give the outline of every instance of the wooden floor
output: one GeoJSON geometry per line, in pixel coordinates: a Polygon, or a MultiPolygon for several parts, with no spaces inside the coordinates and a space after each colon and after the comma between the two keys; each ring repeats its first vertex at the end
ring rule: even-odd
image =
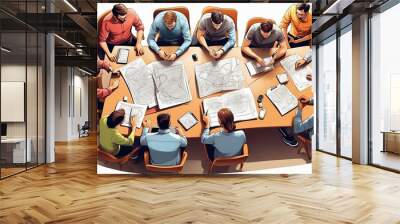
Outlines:
{"type": "Polygon", "coordinates": [[[192,176],[188,177],[170,177],[106,176],[97,176],[96,171],[96,157],[95,138],[86,138],[85,140],[57,145],[57,163],[40,167],[0,181],[0,223],[172,223],[381,223],[400,223],[400,175],[369,166],[352,165],[350,161],[341,159],[318,152],[314,153],[312,175],[268,176],[241,176],[217,177],[192,176]]]}

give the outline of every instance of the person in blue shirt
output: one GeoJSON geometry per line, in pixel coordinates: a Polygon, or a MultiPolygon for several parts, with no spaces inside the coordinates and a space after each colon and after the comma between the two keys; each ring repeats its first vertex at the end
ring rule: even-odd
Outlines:
{"type": "Polygon", "coordinates": [[[314,119],[313,115],[304,121],[302,121],[302,110],[305,104],[306,105],[311,105],[315,104],[313,98],[308,99],[308,100],[302,97],[299,101],[299,106],[293,121],[293,131],[295,134],[299,134],[306,138],[306,139],[311,140],[313,133],[314,119]]]}
{"type": "Polygon", "coordinates": [[[232,112],[227,108],[223,108],[218,111],[218,117],[219,123],[222,128],[222,130],[214,134],[210,135],[210,121],[208,115],[203,115],[203,120],[206,126],[201,137],[201,142],[206,145],[208,156],[211,160],[220,157],[228,157],[240,155],[243,153],[242,150],[243,146],[246,142],[246,137],[244,131],[240,130],[236,130],[236,126],[234,123],[234,116],[232,112]]]}
{"type": "Polygon", "coordinates": [[[161,59],[173,61],[187,50],[191,44],[192,39],[191,38],[189,26],[188,22],[186,18],[182,13],[174,11],[163,11],[158,14],[155,18],[150,28],[147,40],[149,47],[159,55],[161,59]],[[175,53],[169,54],[165,53],[159,46],[180,46],[175,53]],[[158,33],[158,40],[155,39],[158,33]]]}
{"type": "Polygon", "coordinates": [[[140,139],[140,144],[147,147],[149,151],[151,159],[150,163],[154,165],[167,166],[171,166],[178,165],[181,160],[181,153],[187,145],[187,140],[180,128],[176,127],[177,134],[171,132],[170,127],[170,115],[165,113],[157,115],[157,122],[159,128],[157,132],[153,133],[149,133],[149,131],[152,127],[151,123],[148,119],[143,122],[144,128],[142,135],[140,139]]]}
{"type": "Polygon", "coordinates": [[[230,49],[235,45],[236,39],[235,24],[231,17],[223,14],[219,11],[204,14],[200,20],[198,28],[195,39],[197,39],[199,44],[205,48],[209,53],[209,55],[215,59],[219,58],[230,49]],[[222,47],[217,50],[209,47],[210,46],[214,46],[217,45],[222,45],[222,47]]]}

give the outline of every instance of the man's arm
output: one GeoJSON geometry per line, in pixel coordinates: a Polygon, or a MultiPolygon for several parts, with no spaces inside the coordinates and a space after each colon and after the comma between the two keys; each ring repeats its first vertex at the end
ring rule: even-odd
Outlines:
{"type": "Polygon", "coordinates": [[[287,51],[286,43],[285,42],[283,38],[280,42],[279,40],[279,47],[277,51],[273,56],[273,58],[275,61],[285,55],[287,51]]]}
{"type": "Polygon", "coordinates": [[[140,144],[143,146],[147,146],[147,142],[146,135],[148,134],[149,128],[147,127],[146,126],[143,130],[142,136],[141,136],[140,140],[140,144]]]}
{"type": "Polygon", "coordinates": [[[234,23],[232,22],[231,26],[229,30],[228,36],[228,40],[222,48],[222,49],[224,52],[225,53],[235,45],[236,41],[236,35],[234,23]]]}
{"type": "Polygon", "coordinates": [[[299,39],[293,41],[293,43],[298,43],[306,41],[311,40],[312,36],[312,34],[308,34],[310,35],[307,35],[299,39]]]}
{"type": "Polygon", "coordinates": [[[241,49],[244,54],[252,58],[258,60],[256,61],[261,60],[263,60],[249,47],[251,43],[251,41],[245,38],[242,44],[242,45],[241,49]]]}
{"type": "Polygon", "coordinates": [[[126,137],[125,137],[118,132],[113,136],[112,137],[112,142],[119,145],[133,145],[134,141],[135,133],[135,128],[133,128],[133,129],[127,139],[126,137]]]}
{"type": "Polygon", "coordinates": [[[291,19],[290,12],[291,7],[289,7],[286,11],[281,21],[280,26],[281,29],[283,33],[284,38],[286,47],[289,48],[290,48],[290,46],[288,40],[288,30],[287,30],[290,23],[291,23],[291,19]]]}
{"type": "Polygon", "coordinates": [[[155,37],[158,31],[157,24],[157,16],[156,18],[153,22],[150,28],[147,40],[148,44],[151,49],[157,53],[160,51],[160,48],[156,42],[155,37]]]}
{"type": "Polygon", "coordinates": [[[196,37],[200,44],[201,45],[208,51],[210,51],[210,50],[204,36],[205,34],[205,30],[203,30],[199,27],[197,31],[196,37]]]}
{"type": "Polygon", "coordinates": [[[183,52],[187,50],[191,44],[192,41],[189,28],[188,22],[185,17],[182,26],[183,37],[184,41],[183,44],[179,47],[177,51],[175,52],[177,56],[180,56],[183,52]]]}

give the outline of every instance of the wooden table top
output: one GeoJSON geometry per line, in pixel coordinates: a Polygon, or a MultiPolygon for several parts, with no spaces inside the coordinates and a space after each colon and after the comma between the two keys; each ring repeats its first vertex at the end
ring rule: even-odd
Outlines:
{"type": "MultiPolygon", "coordinates": [[[[279,112],[269,99],[265,95],[267,89],[279,83],[276,77],[277,74],[286,73],[280,64],[276,61],[274,70],[251,77],[246,67],[245,63],[251,60],[249,57],[243,56],[239,47],[234,47],[220,59],[225,59],[235,57],[240,60],[245,83],[243,87],[249,87],[253,94],[255,102],[260,94],[264,95],[263,104],[266,110],[266,114],[263,120],[257,119],[237,122],[237,129],[277,127],[285,127],[292,126],[292,122],[296,109],[293,110],[281,117],[279,112]]],[[[165,112],[171,114],[171,126],[180,126],[177,119],[190,110],[201,122],[201,111],[202,99],[221,95],[225,92],[220,92],[200,99],[196,86],[195,73],[194,68],[196,64],[202,64],[213,60],[204,49],[197,47],[191,47],[176,60],[183,61],[192,97],[191,101],[187,103],[173,107],[160,110],[156,106],[157,112],[152,114],[146,115],[144,119],[150,119],[153,125],[156,125],[156,118],[159,113],[165,112]],[[192,54],[196,54],[198,58],[196,62],[192,60],[192,54]]],[[[122,100],[124,96],[128,96],[128,102],[133,102],[130,92],[122,76],[120,76],[119,87],[109,96],[105,100],[102,117],[109,115],[115,108],[118,102],[122,100]]],[[[129,62],[141,57],[146,64],[159,60],[159,57],[147,47],[144,47],[144,56],[137,56],[133,47],[128,47],[131,49],[129,55],[129,62]]],[[[289,81],[286,85],[289,89],[297,98],[302,95],[308,97],[314,96],[313,95],[311,86],[300,93],[289,76],[289,81]]],[[[182,127],[182,129],[188,138],[195,137],[200,137],[203,129],[203,123],[200,122],[186,132],[182,127]]],[[[304,56],[309,49],[309,47],[288,49],[286,56],[294,54],[304,56]]],[[[260,49],[253,49],[259,56],[266,57],[271,55],[272,50],[260,49]]],[[[306,106],[303,110],[303,120],[313,114],[313,106],[306,106]]],[[[170,53],[175,52],[176,46],[161,47],[165,52],[170,53]]],[[[125,127],[119,126],[118,129],[123,134],[128,134],[129,129],[125,127]]],[[[125,65],[111,63],[113,71],[125,65]]],[[[136,136],[141,134],[142,128],[136,130],[136,136]]],[[[112,52],[116,52],[120,46],[116,46],[112,52]]]]}

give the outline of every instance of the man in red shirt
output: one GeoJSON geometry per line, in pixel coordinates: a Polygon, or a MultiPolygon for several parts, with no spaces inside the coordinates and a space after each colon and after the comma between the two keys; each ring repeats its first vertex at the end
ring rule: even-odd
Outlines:
{"type": "Polygon", "coordinates": [[[141,43],[143,36],[144,26],[141,20],[137,14],[133,9],[129,9],[123,4],[115,4],[111,12],[105,16],[99,28],[99,34],[98,38],[99,44],[98,56],[103,61],[106,54],[112,63],[116,61],[116,56],[111,53],[115,45],[136,46],[137,55],[143,55],[143,49],[141,43]],[[132,33],[132,27],[134,27],[137,32],[137,38],[132,33]]]}

